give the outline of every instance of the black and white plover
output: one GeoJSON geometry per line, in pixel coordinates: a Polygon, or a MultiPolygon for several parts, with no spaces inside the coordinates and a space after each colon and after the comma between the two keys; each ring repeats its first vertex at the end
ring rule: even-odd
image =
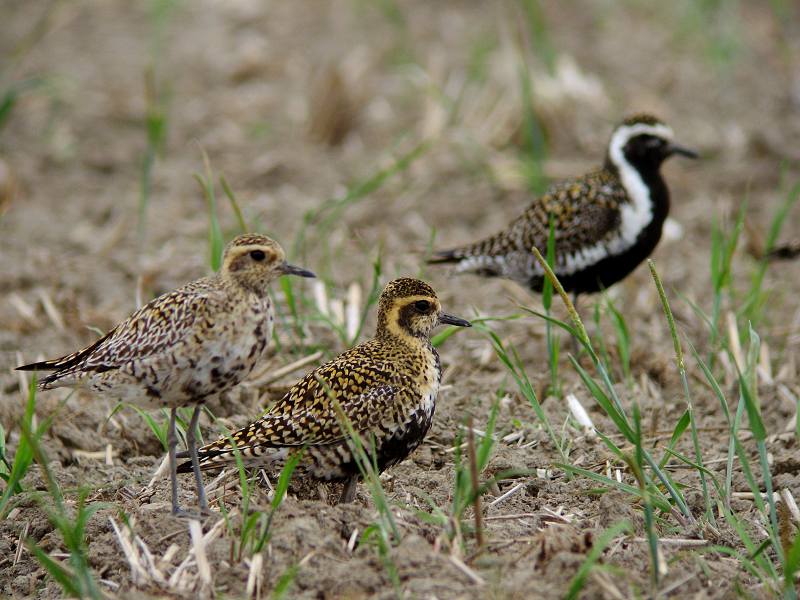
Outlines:
{"type": "Polygon", "coordinates": [[[107,393],[127,402],[171,408],[168,437],[172,490],[172,512],[178,514],[183,513],[178,504],[175,451],[177,442],[175,427],[176,408],[193,404],[194,410],[186,437],[187,445],[194,467],[199,505],[203,512],[208,508],[196,453],[195,432],[201,406],[207,399],[231,389],[246,378],[263,357],[271,339],[274,314],[267,288],[271,281],[285,274],[313,277],[312,272],[287,264],[283,250],[278,243],[263,235],[245,234],[233,239],[225,248],[222,266],[218,274],[192,282],[176,290],[155,298],[90,346],[61,358],[20,366],[19,370],[53,372],[40,380],[39,387],[44,390],[64,386],[83,386],[95,392],[107,393]]]}
{"type": "Polygon", "coordinates": [[[530,250],[535,247],[545,256],[550,227],[550,214],[554,222],[555,260],[553,270],[566,290],[576,294],[600,291],[623,279],[651,254],[659,241],[670,204],[669,192],[660,172],[661,165],[669,157],[677,154],[696,159],[696,153],[673,142],[673,132],[667,125],[653,116],[641,114],[626,119],[613,131],[603,167],[577,178],[553,184],[546,193],[534,201],[523,214],[502,231],[479,242],[433,254],[429,263],[455,263],[455,272],[471,272],[486,276],[509,278],[534,291],[542,291],[545,274],[530,250]]]}
{"type": "MultiPolygon", "coordinates": [[[[339,502],[352,502],[360,473],[352,440],[340,417],[344,414],[364,443],[364,449],[381,471],[405,459],[422,441],[431,425],[441,377],[439,355],[429,340],[433,329],[441,324],[469,327],[468,321],[443,313],[439,299],[428,284],[414,279],[402,278],[389,282],[379,300],[377,330],[373,338],[351,349],[311,372],[289,390],[266,415],[231,435],[199,449],[201,469],[235,463],[234,443],[245,463],[278,466],[293,452],[304,452],[296,472],[321,480],[346,482],[339,502]]],[[[189,462],[179,465],[179,471],[189,471],[189,462]]]]}

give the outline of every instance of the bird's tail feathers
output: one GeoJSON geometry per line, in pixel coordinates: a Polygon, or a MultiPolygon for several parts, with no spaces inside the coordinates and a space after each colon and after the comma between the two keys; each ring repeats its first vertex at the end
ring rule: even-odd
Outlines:
{"type": "Polygon", "coordinates": [[[455,264],[455,273],[472,273],[489,277],[501,276],[503,272],[502,264],[503,260],[501,256],[494,256],[483,242],[470,246],[444,251],[436,252],[427,262],[431,264],[455,264]]]}
{"type": "Polygon", "coordinates": [[[51,382],[61,377],[62,372],[68,372],[82,363],[107,339],[114,333],[114,329],[97,340],[87,347],[65,356],[56,359],[41,361],[20,366],[15,369],[22,371],[55,371],[57,372],[41,380],[43,382],[51,382]]]}
{"type": "MultiPolygon", "coordinates": [[[[234,454],[233,449],[209,450],[198,449],[200,469],[204,470],[212,469],[216,467],[221,467],[234,461],[234,454]]],[[[192,465],[190,460],[179,464],[176,469],[178,473],[192,472],[192,465]]],[[[175,456],[178,458],[189,458],[189,451],[182,451],[175,456]]],[[[240,452],[244,453],[245,448],[240,448],[240,452]]]]}
{"type": "MultiPolygon", "coordinates": [[[[227,465],[236,463],[236,452],[237,448],[243,462],[247,463],[259,459],[265,462],[285,458],[289,448],[275,447],[263,444],[245,442],[235,447],[228,438],[223,438],[198,449],[199,466],[201,470],[217,468],[227,465]]],[[[191,460],[178,464],[177,471],[180,473],[192,471],[191,460]]],[[[189,451],[183,451],[176,454],[176,458],[190,458],[189,451]]]]}
{"type": "Polygon", "coordinates": [[[443,251],[435,251],[427,261],[428,264],[441,264],[454,263],[458,262],[469,255],[467,253],[468,248],[457,248],[443,251]]]}

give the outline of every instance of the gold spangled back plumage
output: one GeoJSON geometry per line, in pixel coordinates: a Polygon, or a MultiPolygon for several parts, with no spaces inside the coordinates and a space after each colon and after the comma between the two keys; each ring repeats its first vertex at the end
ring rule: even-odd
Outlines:
{"type": "MultiPolygon", "coordinates": [[[[493,257],[510,255],[515,252],[530,254],[531,248],[546,249],[550,231],[550,215],[553,214],[555,242],[559,250],[557,260],[561,260],[589,244],[595,243],[611,236],[619,225],[621,205],[628,201],[626,194],[617,177],[607,169],[598,169],[573,180],[554,183],[526,209],[524,213],[505,229],[486,239],[442,254],[438,262],[445,262],[445,253],[447,259],[487,257],[487,266],[493,257]]],[[[525,264],[508,265],[507,270],[512,273],[516,267],[527,273],[529,267],[526,259],[525,264]]],[[[437,263],[437,255],[431,261],[437,263]]]]}
{"type": "Polygon", "coordinates": [[[263,417],[227,437],[199,448],[201,467],[208,468],[234,460],[233,449],[235,445],[244,461],[262,460],[268,462],[285,458],[285,451],[304,447],[307,456],[301,468],[322,479],[341,479],[351,475],[354,465],[343,416],[368,445],[373,439],[377,446],[379,468],[384,468],[402,459],[422,441],[432,419],[441,373],[438,354],[427,337],[411,334],[417,330],[414,323],[406,323],[405,307],[419,299],[435,302],[439,311],[438,300],[432,288],[423,282],[403,278],[387,284],[379,302],[378,327],[374,338],[351,349],[308,374],[291,388],[263,417]]]}

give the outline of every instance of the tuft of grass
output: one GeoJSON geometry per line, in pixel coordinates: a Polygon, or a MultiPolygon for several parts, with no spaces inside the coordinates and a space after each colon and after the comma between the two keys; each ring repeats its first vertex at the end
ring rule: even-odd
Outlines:
{"type": "Polygon", "coordinates": [[[675,320],[660,277],[652,260],[648,258],[647,263],[656,287],[667,321],[674,347],[676,364],[683,387],[687,407],[686,411],[691,429],[692,441],[695,454],[694,458],[699,467],[698,472],[703,493],[706,517],[710,522],[714,523],[713,509],[705,476],[705,470],[699,441],[697,424],[684,359],[683,351],[676,327],[675,320]]]}
{"type": "Polygon", "coordinates": [[[629,329],[624,316],[616,307],[613,301],[607,293],[604,293],[605,306],[608,310],[608,314],[612,323],[615,334],[617,352],[621,365],[622,371],[622,375],[629,388],[633,385],[631,367],[631,346],[629,329]]]}
{"type": "Polygon", "coordinates": [[[26,444],[30,454],[39,466],[47,487],[47,493],[35,497],[46,513],[49,521],[61,535],[63,544],[69,555],[65,566],[44,551],[31,538],[25,541],[28,549],[46,571],[61,587],[64,594],[73,597],[98,599],[103,598],[91,570],[86,539],[86,526],[94,514],[106,505],[98,503],[87,504],[88,490],[79,490],[73,516],[67,506],[63,493],[51,471],[49,462],[40,444],[41,434],[31,429],[24,420],[21,424],[22,441],[26,444]]]}
{"type": "Polygon", "coordinates": [[[167,116],[166,112],[167,94],[159,88],[156,80],[155,67],[152,65],[145,70],[144,80],[145,98],[146,105],[144,122],[146,145],[141,164],[140,181],[138,231],[139,243],[143,245],[147,227],[147,214],[151,197],[153,182],[153,175],[156,159],[162,154],[166,139],[167,127],[167,116]]]}
{"type": "Polygon", "coordinates": [[[48,511],[48,518],[60,534],[69,556],[66,566],[53,558],[43,550],[31,539],[25,540],[28,549],[50,576],[54,580],[59,584],[65,594],[71,597],[100,599],[104,597],[98,587],[90,567],[86,537],[86,526],[93,515],[105,506],[97,503],[87,504],[88,491],[82,490],[78,496],[75,508],[75,517],[71,516],[61,503],[56,509],[48,511]]]}
{"type": "MultiPolygon", "coordinates": [[[[242,496],[239,533],[238,538],[238,547],[235,551],[237,561],[241,561],[245,555],[251,556],[262,551],[271,538],[272,533],[271,529],[274,517],[287,494],[289,484],[293,474],[303,457],[304,448],[290,454],[281,470],[270,504],[269,511],[251,511],[253,487],[248,479],[245,466],[240,453],[233,440],[229,437],[234,449],[242,496]]],[[[227,524],[229,531],[233,532],[234,528],[223,504],[220,500],[220,506],[227,524]]]]}
{"type": "Polygon", "coordinates": [[[548,182],[544,172],[544,163],[547,157],[547,144],[543,129],[537,117],[534,104],[533,85],[531,79],[531,74],[526,64],[522,62],[519,67],[523,109],[523,144],[521,156],[521,168],[526,181],[531,192],[538,195],[546,190],[548,182]]]}
{"type": "Polygon", "coordinates": [[[453,441],[455,473],[449,506],[439,506],[430,496],[423,496],[431,511],[414,510],[418,517],[424,521],[441,528],[451,543],[460,544],[462,553],[466,550],[463,532],[473,530],[476,546],[474,554],[481,551],[484,545],[481,509],[481,497],[493,486],[502,480],[527,476],[530,472],[514,470],[499,472],[481,482],[479,478],[488,465],[495,447],[495,429],[502,393],[499,393],[489,412],[483,433],[476,442],[472,424],[472,417],[467,417],[462,423],[462,427],[453,441]],[[473,511],[474,528],[470,528],[465,515],[470,507],[473,511]],[[466,446],[467,457],[462,452],[466,446]]]}
{"type": "Polygon", "coordinates": [[[369,491],[378,514],[377,520],[366,528],[359,541],[359,545],[372,545],[376,550],[392,582],[396,595],[401,596],[401,585],[398,570],[393,560],[391,551],[393,543],[399,542],[401,538],[399,530],[388,499],[381,483],[374,437],[368,440],[368,445],[354,426],[326,381],[318,378],[318,382],[325,389],[342,429],[347,436],[347,443],[361,475],[362,480],[369,491]]]}
{"type": "MultiPolygon", "coordinates": [[[[467,445],[469,465],[470,487],[475,527],[475,535],[478,548],[478,552],[482,550],[485,542],[484,538],[481,507],[481,495],[479,492],[479,474],[478,461],[475,448],[475,433],[473,427],[473,420],[470,416],[467,421],[467,445]]],[[[493,409],[494,414],[490,418],[493,429],[497,410],[493,409]]],[[[487,435],[484,438],[484,442],[488,441],[489,451],[491,448],[491,437],[487,435]]]]}
{"type": "Polygon", "coordinates": [[[5,483],[5,488],[0,499],[0,520],[4,519],[12,507],[12,499],[23,492],[22,482],[35,458],[35,451],[39,441],[51,426],[52,422],[52,417],[45,419],[35,427],[34,422],[36,402],[37,382],[35,374],[29,385],[25,409],[20,421],[20,430],[29,432],[28,436],[23,435],[12,460],[9,459],[5,442],[5,433],[0,426],[0,477],[5,483]]]}
{"type": "Polygon", "coordinates": [[[384,489],[380,480],[380,472],[377,465],[377,454],[375,450],[375,439],[371,440],[369,452],[360,435],[353,427],[338,401],[334,399],[334,406],[340,422],[346,431],[350,442],[350,447],[360,472],[377,510],[378,518],[373,524],[367,527],[359,540],[359,544],[372,545],[376,550],[392,583],[396,594],[401,596],[401,584],[398,569],[392,557],[392,545],[402,539],[384,489]]]}
{"type": "Polygon", "coordinates": [[[279,577],[275,584],[271,593],[271,598],[274,600],[279,600],[283,598],[288,594],[292,587],[299,571],[299,566],[296,564],[290,564],[279,577]]]}
{"type": "MultiPolygon", "coordinates": [[[[558,371],[560,348],[560,341],[558,336],[554,334],[552,323],[549,320],[545,322],[546,332],[546,342],[548,353],[548,361],[550,370],[551,380],[549,394],[557,398],[562,398],[562,393],[558,371]]],[[[546,259],[552,270],[555,265],[555,216],[551,213],[549,216],[549,230],[546,251],[546,259]]],[[[542,294],[542,301],[544,310],[546,315],[550,316],[553,296],[553,286],[549,279],[545,279],[542,294]]]]}
{"type": "Polygon", "coordinates": [[[238,202],[224,175],[220,175],[219,181],[223,190],[230,202],[237,221],[240,234],[248,233],[249,229],[238,202]]]}
{"type": "MultiPolygon", "coordinates": [[[[200,187],[204,197],[209,218],[209,264],[212,270],[216,272],[221,266],[225,243],[225,239],[219,217],[219,211],[214,180],[215,176],[208,156],[205,150],[201,149],[204,168],[203,174],[194,173],[193,177],[200,187]]],[[[250,229],[244,216],[238,201],[224,175],[219,175],[219,183],[230,203],[237,222],[237,233],[247,233],[250,229]]]]}
{"type": "Polygon", "coordinates": [[[168,110],[171,97],[171,91],[169,85],[160,80],[156,67],[163,62],[162,58],[167,29],[173,13],[178,4],[178,0],[150,0],[148,8],[148,16],[150,23],[150,55],[149,62],[144,72],[144,87],[145,107],[144,124],[146,144],[141,164],[139,202],[138,235],[140,247],[144,246],[145,236],[147,229],[147,214],[152,194],[153,176],[156,161],[164,152],[168,128],[168,110]]]}
{"type": "Polygon", "coordinates": [[[628,532],[632,529],[630,523],[626,521],[622,521],[613,525],[601,533],[594,542],[591,549],[578,570],[571,580],[567,593],[564,597],[565,600],[574,600],[578,598],[580,593],[584,587],[586,579],[591,570],[600,558],[602,554],[615,538],[624,533],[628,532]]]}
{"type": "Polygon", "coordinates": [[[529,378],[519,355],[514,347],[507,349],[496,333],[483,323],[476,320],[472,325],[488,336],[496,354],[511,375],[524,398],[528,401],[551,441],[561,456],[563,461],[567,463],[566,446],[565,440],[557,435],[542,407],[535,390],[529,378]]]}
{"type": "MultiPolygon", "coordinates": [[[[466,464],[461,451],[463,444],[463,434],[459,434],[456,438],[455,467],[455,477],[450,512],[448,521],[463,523],[465,510],[470,507],[479,508],[479,498],[488,488],[487,483],[481,484],[479,480],[479,475],[487,466],[494,447],[494,434],[499,408],[499,399],[496,399],[490,410],[485,428],[485,433],[478,443],[469,442],[470,437],[475,437],[472,428],[472,419],[468,418],[464,423],[467,434],[467,446],[468,454],[466,464]],[[474,452],[474,456],[469,456],[470,450],[474,452]]],[[[478,546],[482,545],[482,539],[477,537],[478,546]]],[[[476,536],[482,535],[480,531],[476,529],[476,536]]],[[[466,527],[460,526],[459,530],[463,531],[466,527]]],[[[475,517],[479,518],[476,512],[475,517]]]]}
{"type": "Polygon", "coordinates": [[[548,26],[541,6],[539,0],[518,0],[521,6],[525,17],[525,22],[528,27],[530,42],[533,47],[535,53],[544,63],[551,75],[555,72],[556,50],[550,38],[548,26]]]}
{"type": "Polygon", "coordinates": [[[766,238],[762,256],[751,278],[751,284],[741,308],[738,312],[745,320],[755,326],[760,325],[765,315],[765,309],[769,295],[768,291],[764,285],[764,281],[769,264],[768,258],[770,251],[774,249],[779,238],[784,224],[791,210],[800,199],[800,181],[797,181],[786,190],[783,201],[773,217],[766,238]]]}
{"type": "MultiPolygon", "coordinates": [[[[574,356],[569,358],[587,389],[598,404],[614,423],[620,432],[635,450],[635,460],[643,478],[647,479],[647,492],[665,503],[668,497],[690,523],[695,521],[680,490],[672,480],[668,472],[661,468],[644,446],[645,442],[639,428],[632,424],[623,407],[609,372],[596,354],[582,321],[565,291],[550,267],[537,249],[533,247],[532,252],[552,283],[554,288],[566,306],[573,326],[534,311],[530,312],[550,321],[576,337],[588,354],[602,382],[602,386],[580,365],[574,356]],[[645,469],[645,464],[666,490],[666,496],[653,481],[645,469]]],[[[624,453],[609,437],[599,435],[606,445],[619,459],[628,464],[632,464],[630,455],[624,453]]],[[[634,411],[638,409],[634,404],[634,411]]]]}
{"type": "MultiPolygon", "coordinates": [[[[142,418],[151,430],[156,438],[162,446],[163,450],[167,452],[168,446],[167,440],[170,414],[169,409],[163,408],[160,409],[161,419],[157,419],[155,415],[133,404],[124,403],[120,403],[113,410],[109,418],[124,407],[130,407],[142,418]]],[[[188,407],[180,407],[176,413],[176,433],[179,439],[185,444],[186,435],[191,418],[192,408],[188,407]]],[[[202,437],[199,427],[195,433],[198,443],[202,445],[202,437]]]]}
{"type": "Polygon", "coordinates": [[[709,345],[709,353],[708,362],[713,370],[715,362],[715,355],[718,350],[720,341],[718,335],[723,300],[726,289],[730,290],[732,278],[732,264],[734,253],[737,247],[743,227],[745,214],[745,203],[743,203],[736,220],[735,225],[728,235],[717,223],[713,223],[710,261],[711,269],[711,279],[713,294],[713,298],[711,318],[711,337],[709,345]]]}
{"type": "MultiPolygon", "coordinates": [[[[326,239],[331,228],[341,222],[341,216],[349,207],[362,201],[379,189],[392,177],[408,170],[411,165],[427,153],[431,146],[430,141],[423,141],[414,146],[411,150],[399,156],[387,167],[380,169],[371,175],[352,184],[344,195],[327,200],[318,207],[307,212],[304,216],[293,245],[293,254],[305,260],[306,240],[311,232],[315,239],[326,239]]],[[[324,273],[324,269],[319,272],[324,273]]]]}
{"type": "Polygon", "coordinates": [[[224,248],[224,240],[218,214],[213,172],[211,168],[209,157],[205,151],[201,149],[204,166],[204,175],[197,173],[193,175],[200,187],[206,200],[209,217],[209,263],[211,268],[214,272],[218,271],[222,263],[222,256],[224,248]]]}
{"type": "MultiPolygon", "coordinates": [[[[238,522],[234,521],[223,500],[219,500],[219,507],[228,533],[232,539],[231,545],[230,560],[240,562],[247,556],[252,556],[262,551],[271,538],[274,517],[286,496],[291,479],[304,454],[303,447],[290,454],[280,472],[273,494],[268,511],[251,510],[255,490],[253,478],[248,477],[247,468],[244,463],[239,449],[229,432],[224,433],[232,447],[237,469],[242,501],[241,499],[238,522]]],[[[286,590],[291,581],[285,582],[286,590]]],[[[280,586],[276,583],[276,590],[280,586]]]]}

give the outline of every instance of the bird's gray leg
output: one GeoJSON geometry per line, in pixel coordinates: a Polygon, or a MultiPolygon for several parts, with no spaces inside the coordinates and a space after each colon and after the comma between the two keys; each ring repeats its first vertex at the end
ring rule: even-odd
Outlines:
{"type": "Polygon", "coordinates": [[[354,500],[355,494],[357,488],[358,478],[357,476],[351,476],[346,482],[344,486],[343,490],[338,502],[339,504],[346,503],[350,503],[354,500]]]}
{"type": "Polygon", "coordinates": [[[172,511],[173,515],[179,515],[183,512],[178,503],[177,465],[176,460],[176,447],[178,441],[176,431],[176,407],[171,408],[167,439],[170,473],[172,489],[172,511]]]}
{"type": "Polygon", "coordinates": [[[195,406],[190,422],[186,438],[188,450],[190,454],[192,469],[194,474],[197,492],[198,500],[201,512],[205,514],[209,512],[207,499],[200,468],[195,435],[201,409],[199,404],[195,406]]]}

